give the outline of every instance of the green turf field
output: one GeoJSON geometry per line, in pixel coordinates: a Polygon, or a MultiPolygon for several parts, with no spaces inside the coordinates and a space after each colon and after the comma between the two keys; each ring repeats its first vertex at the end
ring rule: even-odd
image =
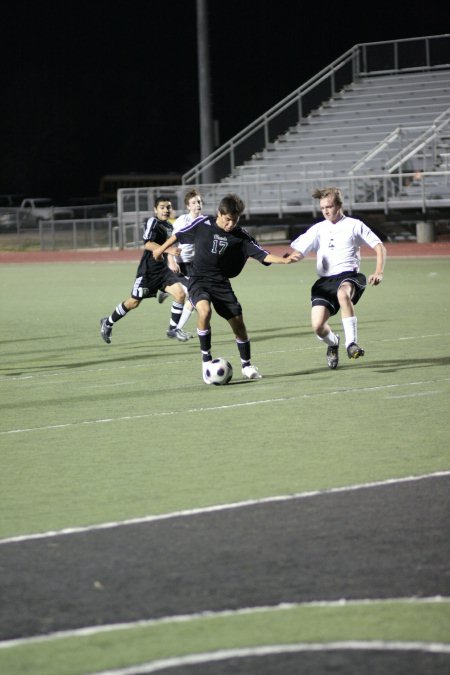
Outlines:
{"type": "MultiPolygon", "coordinates": [[[[244,316],[252,342],[252,361],[264,376],[260,382],[242,381],[237,351],[228,323],[213,315],[213,355],[226,357],[234,365],[234,380],[224,388],[203,385],[197,338],[184,344],[165,338],[170,306],[149,299],[114,327],[111,346],[101,340],[98,321],[129,295],[136,268],[135,263],[3,265],[0,269],[2,318],[0,380],[0,442],[2,467],[0,475],[0,539],[143,517],[215,505],[431,473],[449,469],[450,315],[450,259],[388,259],[383,285],[367,289],[357,308],[359,343],[367,350],[364,359],[349,362],[342,348],[339,369],[330,372],[325,365],[325,347],[313,336],[309,322],[309,289],[315,278],[314,262],[309,259],[293,266],[264,268],[251,260],[233,285],[244,308],[244,316]]],[[[136,629],[125,645],[116,633],[0,651],[8,675],[30,672],[51,675],[87,672],[78,644],[98,670],[111,664],[100,648],[106,641],[124,664],[135,640],[143,651],[142,658],[158,658],[168,654],[176,632],[186,654],[200,649],[266,643],[280,632],[285,641],[298,639],[298,626],[311,625],[301,636],[304,640],[357,635],[419,640],[416,609],[399,604],[386,619],[387,607],[345,608],[349,618],[336,629],[335,615],[340,608],[292,609],[288,622],[285,613],[261,614],[259,629],[249,617],[203,619],[188,625],[170,625],[136,629]],[[152,631],[162,634],[152,649],[152,631]],[[218,634],[213,622],[224,622],[218,634]]],[[[443,640],[449,605],[419,609],[428,628],[420,639],[443,640]]],[[[373,259],[364,259],[361,271],[372,273],[373,259]]],[[[343,335],[340,319],[333,318],[332,327],[343,335]]],[[[193,317],[185,330],[196,331],[193,317]]]]}
{"type": "MultiPolygon", "coordinates": [[[[450,265],[448,259],[390,260],[383,286],[367,289],[358,307],[359,339],[367,355],[354,363],[341,354],[341,365],[335,373],[325,367],[324,348],[312,334],[309,324],[309,289],[314,273],[312,262],[267,269],[251,261],[235,285],[252,341],[253,361],[265,376],[261,382],[242,382],[236,349],[228,324],[215,315],[213,321],[213,355],[227,357],[236,368],[232,383],[225,387],[207,387],[202,383],[198,342],[179,343],[165,338],[170,305],[146,301],[114,328],[112,345],[106,345],[99,336],[99,320],[127,295],[135,272],[133,264],[4,266],[0,271],[4,291],[2,303],[1,423],[3,516],[0,531],[2,537],[107,521],[245,499],[409,475],[448,468],[450,357],[450,265]]],[[[332,325],[341,332],[339,320],[332,325]]]]}

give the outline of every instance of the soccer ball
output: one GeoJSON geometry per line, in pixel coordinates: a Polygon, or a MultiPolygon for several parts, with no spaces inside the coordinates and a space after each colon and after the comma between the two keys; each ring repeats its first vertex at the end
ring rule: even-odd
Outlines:
{"type": "Polygon", "coordinates": [[[231,363],[222,357],[214,359],[209,363],[205,371],[205,375],[212,385],[224,385],[229,383],[232,378],[233,370],[231,363]]]}

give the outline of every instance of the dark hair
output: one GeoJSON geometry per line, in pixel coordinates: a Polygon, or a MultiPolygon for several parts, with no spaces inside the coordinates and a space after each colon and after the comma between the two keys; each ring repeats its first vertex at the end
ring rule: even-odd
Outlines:
{"type": "Polygon", "coordinates": [[[322,189],[316,188],[312,193],[312,197],[319,200],[326,197],[333,197],[334,203],[338,206],[342,206],[343,202],[342,192],[339,188],[335,187],[327,187],[322,189]]]}
{"type": "Polygon", "coordinates": [[[184,198],[184,203],[187,207],[189,202],[193,197],[200,197],[201,199],[201,195],[198,190],[194,189],[192,189],[185,193],[184,198]]]}
{"type": "Polygon", "coordinates": [[[154,205],[155,209],[161,202],[167,202],[171,203],[171,199],[170,198],[166,196],[161,195],[157,197],[156,197],[154,201],[154,205]]]}
{"type": "Polygon", "coordinates": [[[221,199],[218,209],[219,213],[234,216],[240,216],[245,209],[245,204],[239,196],[235,194],[227,194],[221,199]]]}

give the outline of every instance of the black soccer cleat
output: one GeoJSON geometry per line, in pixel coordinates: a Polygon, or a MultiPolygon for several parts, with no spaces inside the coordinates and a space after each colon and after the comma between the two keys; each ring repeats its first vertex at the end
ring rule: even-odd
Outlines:
{"type": "Polygon", "coordinates": [[[347,350],[348,357],[351,359],[357,359],[363,356],[364,356],[365,352],[363,348],[360,347],[357,343],[353,342],[348,345],[347,350]]]}
{"type": "Polygon", "coordinates": [[[110,344],[111,342],[111,338],[112,330],[113,326],[108,324],[107,321],[108,317],[103,317],[105,318],[100,319],[100,328],[101,336],[106,343],[110,344]]]}
{"type": "Polygon", "coordinates": [[[339,347],[340,337],[336,333],[337,340],[337,344],[333,346],[328,346],[326,354],[328,368],[332,369],[336,369],[338,365],[339,359],[339,347]]]}

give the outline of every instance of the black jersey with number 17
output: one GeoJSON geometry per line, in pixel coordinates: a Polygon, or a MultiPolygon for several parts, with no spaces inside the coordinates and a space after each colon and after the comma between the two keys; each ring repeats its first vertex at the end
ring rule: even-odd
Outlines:
{"type": "Polygon", "coordinates": [[[192,263],[190,277],[208,277],[215,280],[227,279],[238,276],[250,256],[265,265],[270,265],[263,260],[270,253],[261,247],[249,234],[246,230],[238,225],[232,231],[228,232],[217,226],[214,216],[200,216],[191,223],[176,233],[177,240],[181,243],[193,243],[195,247],[195,253],[192,263]]]}

